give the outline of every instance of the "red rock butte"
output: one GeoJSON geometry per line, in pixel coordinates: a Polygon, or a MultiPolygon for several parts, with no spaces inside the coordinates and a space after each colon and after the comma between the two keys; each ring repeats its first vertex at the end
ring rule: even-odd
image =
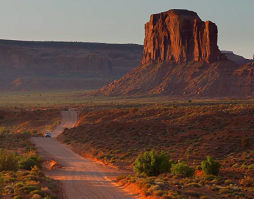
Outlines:
{"type": "Polygon", "coordinates": [[[220,51],[217,45],[217,38],[218,30],[216,24],[210,21],[203,22],[196,13],[192,11],[184,10],[175,9],[165,12],[151,15],[150,21],[145,24],[145,30],[144,51],[142,59],[142,64],[157,62],[166,61],[174,62],[179,64],[191,61],[204,61],[208,63],[219,61],[226,60],[226,57],[220,51]]]}

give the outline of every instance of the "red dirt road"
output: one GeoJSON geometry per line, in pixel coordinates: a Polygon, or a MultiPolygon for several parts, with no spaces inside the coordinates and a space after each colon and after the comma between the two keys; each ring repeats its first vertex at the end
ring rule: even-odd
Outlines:
{"type": "Polygon", "coordinates": [[[49,160],[53,159],[63,167],[52,170],[47,170],[46,173],[48,175],[52,178],[60,181],[62,185],[64,199],[124,199],[135,198],[135,196],[127,192],[122,188],[116,186],[113,182],[109,180],[106,176],[117,176],[119,171],[113,171],[109,169],[105,166],[83,157],[79,155],[74,152],[70,148],[65,145],[58,142],[55,138],[58,135],[66,128],[71,128],[76,124],[77,120],[77,113],[74,111],[62,111],[62,121],[59,127],[56,128],[52,133],[52,138],[32,138],[33,143],[35,144],[38,150],[38,154],[45,160],[49,160]]]}

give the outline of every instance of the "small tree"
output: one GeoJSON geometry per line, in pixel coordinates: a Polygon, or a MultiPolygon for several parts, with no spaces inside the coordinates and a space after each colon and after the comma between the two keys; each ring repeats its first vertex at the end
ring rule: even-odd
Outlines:
{"type": "Polygon", "coordinates": [[[188,165],[183,162],[178,162],[180,163],[174,164],[172,166],[171,173],[176,175],[178,174],[182,174],[186,176],[186,177],[190,177],[194,175],[195,169],[188,166],[188,165]]]}
{"type": "Polygon", "coordinates": [[[135,169],[133,170],[139,174],[144,174],[149,176],[158,175],[169,171],[171,167],[171,164],[169,160],[170,156],[165,154],[164,151],[161,151],[160,155],[154,150],[149,151],[151,152],[145,152],[144,154],[140,154],[135,161],[133,168],[135,169]]]}
{"type": "Polygon", "coordinates": [[[221,167],[221,165],[218,161],[214,161],[212,157],[208,156],[207,155],[207,160],[202,161],[201,165],[203,172],[207,175],[218,175],[220,167],[221,167]]]}

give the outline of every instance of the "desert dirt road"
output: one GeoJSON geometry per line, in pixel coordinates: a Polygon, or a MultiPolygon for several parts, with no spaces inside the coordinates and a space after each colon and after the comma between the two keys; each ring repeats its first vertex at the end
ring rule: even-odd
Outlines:
{"type": "Polygon", "coordinates": [[[76,124],[77,120],[77,113],[74,111],[61,111],[62,116],[62,120],[60,126],[55,129],[52,133],[52,138],[45,138],[40,137],[32,138],[32,142],[35,144],[38,150],[38,154],[45,160],[49,160],[53,159],[63,167],[52,170],[47,170],[46,173],[48,175],[52,178],[60,181],[62,185],[63,195],[63,199],[123,199],[136,198],[135,196],[129,193],[122,188],[116,185],[105,176],[117,176],[117,170],[115,173],[111,171],[107,173],[107,168],[103,168],[107,166],[105,166],[83,157],[79,155],[72,151],[72,149],[61,143],[56,140],[56,136],[63,132],[64,128],[71,128],[76,124]]]}

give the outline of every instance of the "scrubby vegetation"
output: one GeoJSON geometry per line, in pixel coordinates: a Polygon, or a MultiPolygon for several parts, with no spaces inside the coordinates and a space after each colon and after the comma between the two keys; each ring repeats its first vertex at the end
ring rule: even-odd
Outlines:
{"type": "Polygon", "coordinates": [[[251,101],[245,102],[236,101],[224,102],[196,102],[192,100],[191,102],[179,103],[178,102],[149,104],[120,104],[114,102],[109,105],[98,105],[85,106],[80,115],[79,125],[72,129],[67,129],[57,138],[83,154],[101,161],[106,164],[112,164],[120,168],[131,169],[133,165],[137,175],[119,176],[118,182],[126,186],[135,184],[142,193],[142,197],[157,198],[217,198],[221,197],[230,198],[254,198],[253,186],[254,168],[254,137],[253,133],[254,127],[254,106],[251,101]],[[151,162],[153,155],[150,154],[152,150],[159,156],[162,150],[169,155],[170,169],[164,172],[154,172],[153,168],[159,168],[158,164],[154,166],[155,161],[151,162]]]}
{"type": "Polygon", "coordinates": [[[170,170],[171,164],[169,161],[170,156],[165,154],[164,151],[160,151],[162,152],[159,154],[154,150],[149,151],[151,152],[145,152],[144,154],[140,154],[136,160],[134,164],[134,171],[135,171],[139,174],[144,174],[150,176],[158,175],[162,173],[168,172],[170,170]]]}
{"type": "Polygon", "coordinates": [[[212,157],[209,156],[208,155],[207,160],[202,161],[202,169],[206,175],[218,175],[220,167],[221,167],[221,165],[218,161],[214,161],[212,157]]]}
{"type": "Polygon", "coordinates": [[[0,184],[0,198],[31,199],[57,199],[61,194],[57,182],[47,177],[41,172],[42,165],[42,159],[36,153],[34,145],[30,142],[29,138],[36,136],[43,136],[44,131],[53,127],[59,122],[60,117],[59,110],[53,109],[33,109],[26,107],[9,107],[5,109],[0,109],[0,184]]]}
{"type": "Polygon", "coordinates": [[[5,150],[0,148],[0,172],[5,171],[17,171],[19,167],[18,162],[18,157],[16,153],[12,152],[9,151],[5,149],[5,150]]]}
{"type": "Polygon", "coordinates": [[[194,175],[195,169],[190,167],[186,164],[183,162],[178,162],[177,164],[173,164],[172,166],[171,173],[175,175],[177,175],[181,174],[187,177],[192,177],[194,175]]]}
{"type": "Polygon", "coordinates": [[[27,155],[23,156],[18,155],[14,152],[6,150],[0,149],[0,194],[1,192],[0,199],[4,194],[5,198],[19,198],[23,199],[28,198],[41,198],[39,199],[45,198],[49,199],[58,198],[58,191],[56,186],[52,180],[48,178],[41,172],[40,168],[42,168],[41,163],[42,163],[41,158],[35,155],[31,155],[30,150],[27,155]],[[25,171],[20,168],[27,169],[25,171]]]}
{"type": "MultiPolygon", "coordinates": [[[[135,184],[144,197],[165,198],[254,198],[254,137],[253,133],[254,127],[254,105],[252,101],[244,102],[237,101],[219,102],[192,102],[178,102],[141,104],[121,103],[113,101],[107,104],[96,104],[88,101],[80,106],[80,119],[78,125],[72,129],[65,129],[64,133],[58,137],[59,140],[71,146],[79,152],[107,164],[122,168],[131,169],[134,165],[138,166],[135,162],[139,155],[149,154],[147,160],[152,160],[150,153],[153,148],[158,157],[162,150],[167,154],[171,154],[169,158],[170,168],[157,173],[160,167],[155,165],[150,161],[145,162],[152,168],[147,174],[143,166],[139,166],[136,175],[118,176],[118,182],[126,186],[135,184]],[[208,160],[208,155],[212,157],[213,162],[208,160]],[[207,162],[203,169],[202,162],[207,162]]],[[[23,110],[17,110],[15,115],[13,111],[0,113],[0,123],[2,128],[0,147],[7,147],[14,152],[19,147],[25,152],[27,146],[31,147],[26,139],[33,135],[39,135],[42,131],[29,124],[31,117],[27,119],[27,112],[23,110]],[[22,123],[17,124],[18,119],[25,117],[22,123]],[[27,124],[28,128],[16,131],[27,124]],[[11,126],[16,123],[14,127],[11,126]]],[[[52,116],[52,112],[34,109],[31,123],[40,122],[48,123],[47,128],[60,121],[52,116]],[[44,116],[48,117],[48,121],[44,120],[44,116]]],[[[18,160],[28,160],[27,163],[34,163],[26,168],[34,168],[37,161],[32,158],[33,154],[26,154],[18,160]]],[[[2,171],[0,182],[8,178],[11,171],[2,171]]],[[[36,192],[33,197],[49,197],[40,195],[39,191],[32,190],[36,192]]],[[[21,182],[9,178],[8,183],[16,183],[21,182]]],[[[4,184],[1,189],[7,189],[9,184],[4,184]]],[[[44,183],[41,190],[46,193],[44,183]]],[[[30,174],[31,170],[23,171],[30,174]]],[[[23,196],[15,195],[17,199],[23,196]]],[[[18,169],[17,173],[24,172],[18,169]]],[[[51,181],[47,187],[51,190],[50,185],[51,181]]],[[[144,159],[140,158],[138,162],[144,159]]]]}

